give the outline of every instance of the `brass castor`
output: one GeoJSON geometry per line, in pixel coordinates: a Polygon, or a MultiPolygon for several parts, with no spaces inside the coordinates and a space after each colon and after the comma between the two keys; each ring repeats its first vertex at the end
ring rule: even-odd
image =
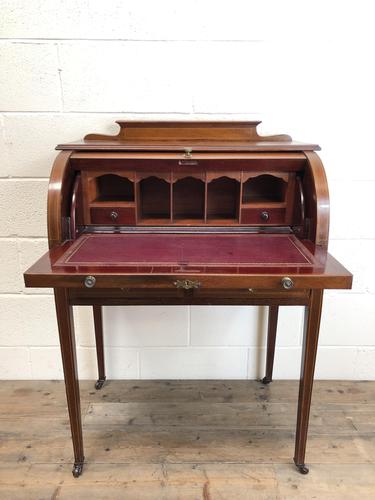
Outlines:
{"type": "Polygon", "coordinates": [[[298,470],[300,473],[305,475],[309,473],[309,469],[307,468],[305,464],[296,464],[296,466],[298,470]]]}
{"type": "Polygon", "coordinates": [[[75,478],[77,478],[82,474],[83,468],[83,462],[77,462],[79,463],[74,463],[73,470],[72,468],[72,473],[75,478]]]}
{"type": "Polygon", "coordinates": [[[98,379],[95,384],[95,388],[96,390],[100,390],[103,386],[106,379],[105,377],[102,379],[98,379]]]}

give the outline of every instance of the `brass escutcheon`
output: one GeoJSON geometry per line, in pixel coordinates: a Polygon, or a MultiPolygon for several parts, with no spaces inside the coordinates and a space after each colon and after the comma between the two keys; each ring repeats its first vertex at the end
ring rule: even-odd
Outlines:
{"type": "Polygon", "coordinates": [[[174,285],[178,288],[182,288],[186,290],[199,288],[201,285],[202,284],[198,281],[190,280],[187,279],[183,280],[176,280],[174,283],[174,285]]]}

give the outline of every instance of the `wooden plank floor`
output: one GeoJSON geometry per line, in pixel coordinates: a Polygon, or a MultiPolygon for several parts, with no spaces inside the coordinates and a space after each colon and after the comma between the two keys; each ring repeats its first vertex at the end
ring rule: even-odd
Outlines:
{"type": "Polygon", "coordinates": [[[83,475],[76,480],[71,476],[72,450],[63,382],[43,381],[5,381],[0,384],[0,499],[204,499],[336,499],[375,499],[375,382],[315,381],[306,463],[311,467],[309,476],[301,476],[292,464],[298,383],[294,381],[276,381],[267,387],[255,381],[109,381],[101,391],[95,391],[93,382],[81,381],[81,393],[86,463],[83,475]]]}

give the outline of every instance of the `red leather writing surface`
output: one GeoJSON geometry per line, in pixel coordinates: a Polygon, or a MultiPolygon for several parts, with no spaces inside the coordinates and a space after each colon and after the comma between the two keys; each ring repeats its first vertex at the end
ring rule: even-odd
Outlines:
{"type": "Polygon", "coordinates": [[[150,265],[155,266],[269,266],[286,265],[299,266],[311,266],[313,262],[313,257],[301,243],[292,235],[242,234],[119,234],[92,234],[82,236],[55,262],[54,267],[63,266],[86,266],[93,265],[102,267],[150,265]]]}

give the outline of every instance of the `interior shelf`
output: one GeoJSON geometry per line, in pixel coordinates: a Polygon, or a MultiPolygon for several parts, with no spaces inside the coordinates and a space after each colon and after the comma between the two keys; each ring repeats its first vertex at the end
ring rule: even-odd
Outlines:
{"type": "Polygon", "coordinates": [[[113,207],[114,205],[117,207],[135,207],[135,202],[133,201],[119,201],[118,199],[112,200],[104,200],[106,201],[98,200],[97,199],[90,203],[90,207],[93,208],[102,208],[113,207]]]}
{"type": "Polygon", "coordinates": [[[106,174],[96,178],[96,186],[97,196],[95,201],[100,202],[113,202],[117,201],[130,202],[134,202],[134,183],[128,178],[113,174],[106,174]]]}
{"type": "Polygon", "coordinates": [[[141,180],[139,184],[140,212],[140,217],[143,219],[170,219],[171,214],[170,183],[163,179],[154,176],[150,176],[141,180]]]}
{"type": "Polygon", "coordinates": [[[200,179],[192,177],[186,177],[176,181],[173,185],[173,220],[182,219],[204,219],[205,205],[205,183],[200,179]]]}
{"type": "Polygon", "coordinates": [[[89,202],[90,208],[103,209],[102,217],[120,224],[125,218],[125,209],[128,220],[134,220],[134,224],[148,225],[218,225],[241,224],[251,225],[263,222],[283,224],[286,219],[288,176],[284,173],[261,172],[250,177],[248,173],[239,171],[235,172],[185,172],[178,171],[141,173],[129,171],[117,174],[111,173],[91,177],[92,195],[89,202]],[[269,219],[260,219],[264,209],[269,211],[269,219]],[[116,212],[116,208],[124,210],[114,219],[112,211],[116,212]],[[277,219],[275,214],[278,209],[284,209],[283,213],[277,219]],[[259,209],[259,213],[249,211],[259,209]]]}
{"type": "Polygon", "coordinates": [[[239,181],[224,176],[213,180],[207,185],[207,220],[214,219],[237,219],[239,212],[239,201],[240,185],[239,181]]]}
{"type": "Polygon", "coordinates": [[[267,199],[259,199],[256,201],[252,201],[245,203],[241,202],[241,207],[246,208],[263,208],[267,207],[272,208],[285,208],[286,206],[286,202],[282,201],[283,202],[279,202],[271,201],[267,199]]]}
{"type": "Polygon", "coordinates": [[[266,174],[251,178],[243,183],[242,202],[244,204],[257,204],[262,205],[270,203],[277,203],[284,202],[285,198],[287,183],[281,178],[269,174],[266,174]]]}

